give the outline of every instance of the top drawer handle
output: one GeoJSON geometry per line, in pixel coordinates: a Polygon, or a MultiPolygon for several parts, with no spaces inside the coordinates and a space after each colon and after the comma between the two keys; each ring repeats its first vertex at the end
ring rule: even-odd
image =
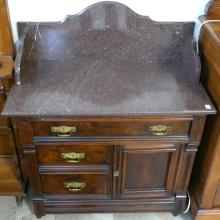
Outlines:
{"type": "Polygon", "coordinates": [[[161,136],[163,135],[167,135],[168,131],[172,130],[171,129],[171,128],[170,126],[162,125],[154,125],[150,127],[149,130],[152,131],[153,135],[161,136]]]}
{"type": "Polygon", "coordinates": [[[71,132],[72,133],[76,132],[76,128],[74,125],[73,127],[69,126],[52,126],[51,128],[51,132],[53,133],[57,133],[58,136],[65,137],[71,136],[71,132]]]}

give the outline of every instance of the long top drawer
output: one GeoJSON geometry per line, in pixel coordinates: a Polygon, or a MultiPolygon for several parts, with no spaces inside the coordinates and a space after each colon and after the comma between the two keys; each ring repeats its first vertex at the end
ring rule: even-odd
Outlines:
{"type": "Polygon", "coordinates": [[[33,133],[34,137],[35,136],[74,137],[75,136],[186,136],[188,135],[191,123],[191,118],[160,118],[154,119],[141,119],[113,120],[85,120],[81,121],[77,120],[47,121],[32,121],[33,133]]]}

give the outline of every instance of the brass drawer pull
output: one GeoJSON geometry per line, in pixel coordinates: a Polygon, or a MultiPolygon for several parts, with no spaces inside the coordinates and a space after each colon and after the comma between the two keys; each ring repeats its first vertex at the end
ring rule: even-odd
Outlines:
{"type": "Polygon", "coordinates": [[[84,159],[85,157],[85,153],[81,153],[72,152],[68,153],[61,153],[61,158],[66,160],[67,162],[72,163],[78,163],[80,159],[84,159]]]}
{"type": "Polygon", "coordinates": [[[74,125],[73,127],[67,126],[52,126],[51,128],[51,132],[53,133],[57,133],[58,136],[65,137],[71,136],[71,132],[72,133],[76,132],[76,128],[74,125]]]}
{"type": "Polygon", "coordinates": [[[151,132],[152,130],[153,135],[161,136],[163,135],[167,135],[168,131],[172,130],[171,129],[171,128],[170,126],[162,125],[153,125],[155,126],[151,126],[149,129],[151,132]]]}
{"type": "Polygon", "coordinates": [[[65,188],[72,192],[79,191],[86,187],[86,183],[84,182],[64,182],[64,188],[65,188]]]}

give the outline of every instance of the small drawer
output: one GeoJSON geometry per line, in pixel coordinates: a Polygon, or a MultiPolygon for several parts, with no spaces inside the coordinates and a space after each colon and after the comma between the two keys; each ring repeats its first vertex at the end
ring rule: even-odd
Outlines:
{"type": "Polygon", "coordinates": [[[61,144],[63,145],[56,144],[52,144],[50,145],[46,144],[42,144],[40,145],[36,145],[39,164],[52,165],[87,165],[91,164],[92,165],[99,164],[104,165],[109,163],[111,151],[112,147],[107,145],[95,146],[91,145],[87,146],[81,145],[75,145],[61,144]]]}
{"type": "Polygon", "coordinates": [[[68,194],[85,196],[85,198],[89,195],[108,197],[109,191],[109,186],[110,182],[108,179],[109,174],[57,174],[42,174],[41,177],[42,184],[44,193],[47,194],[68,194]]]}
{"type": "Polygon", "coordinates": [[[14,154],[15,147],[14,144],[13,136],[10,130],[11,129],[5,128],[0,128],[0,156],[9,156],[14,154]]]}
{"type": "Polygon", "coordinates": [[[187,118],[161,118],[159,119],[132,119],[117,121],[118,120],[92,121],[88,121],[84,120],[82,121],[78,120],[66,121],[33,121],[32,124],[33,128],[33,132],[35,136],[55,136],[59,137],[84,136],[184,136],[188,135],[191,122],[191,119],[187,118]]]}

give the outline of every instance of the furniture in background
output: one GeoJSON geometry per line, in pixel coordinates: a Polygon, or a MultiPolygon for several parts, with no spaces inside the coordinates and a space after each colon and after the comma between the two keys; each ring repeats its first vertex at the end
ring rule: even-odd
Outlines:
{"type": "Polygon", "coordinates": [[[206,19],[212,20],[213,19],[219,20],[220,12],[220,0],[212,0],[208,2],[206,9],[206,19]]]}
{"type": "MultiPolygon", "coordinates": [[[[202,61],[202,75],[201,79],[213,101],[218,111],[217,115],[208,117],[202,141],[198,152],[193,170],[190,186],[190,192],[192,199],[192,203],[191,212],[194,219],[199,220],[215,220],[220,219],[220,116],[219,112],[220,108],[220,35],[220,23],[211,22],[213,23],[208,23],[203,26],[200,37],[200,53],[202,61]]],[[[220,1],[211,1],[207,10],[207,15],[200,18],[202,22],[209,20],[218,19],[220,20],[220,1]]]]}
{"type": "MultiPolygon", "coordinates": [[[[13,128],[13,122],[8,117],[4,117],[0,116],[0,195],[11,195],[16,196],[17,205],[21,205],[22,197],[24,196],[23,179],[22,174],[20,168],[22,165],[19,154],[21,158],[21,152],[18,148],[19,144],[18,142],[16,143],[17,136],[16,131],[16,127],[13,128]]],[[[0,63],[0,111],[2,111],[8,93],[12,84],[12,72],[14,63],[12,58],[13,54],[13,47],[11,31],[8,17],[6,3],[4,0],[0,0],[0,63]]]]}
{"type": "Polygon", "coordinates": [[[215,110],[199,81],[199,60],[194,50],[193,39],[194,23],[190,22],[165,23],[155,22],[147,17],[138,15],[121,3],[103,2],[91,6],[78,15],[69,17],[63,22],[41,23],[20,23],[18,27],[21,41],[16,63],[21,67],[16,78],[21,86],[12,86],[3,112],[4,116],[12,116],[17,124],[32,192],[32,200],[36,216],[40,217],[48,213],[127,212],[170,211],[175,215],[182,213],[186,206],[188,184],[195,156],[201,137],[207,114],[214,114],[215,110]]]}

